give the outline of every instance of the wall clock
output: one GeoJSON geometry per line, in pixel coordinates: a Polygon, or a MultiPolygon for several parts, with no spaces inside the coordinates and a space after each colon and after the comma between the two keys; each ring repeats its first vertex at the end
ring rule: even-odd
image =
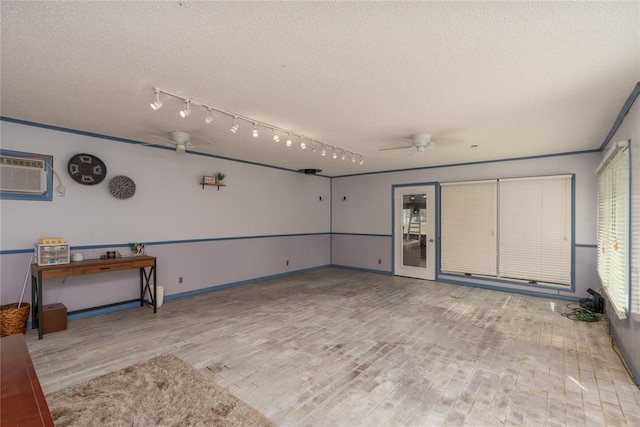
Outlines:
{"type": "Polygon", "coordinates": [[[126,176],[120,175],[112,178],[109,182],[108,186],[110,194],[115,198],[123,200],[131,198],[135,194],[136,186],[133,180],[126,176]]]}
{"type": "Polygon", "coordinates": [[[104,180],[107,170],[106,165],[97,157],[89,154],[81,153],[73,156],[68,163],[68,172],[74,181],[84,185],[93,185],[98,184],[104,180]]]}

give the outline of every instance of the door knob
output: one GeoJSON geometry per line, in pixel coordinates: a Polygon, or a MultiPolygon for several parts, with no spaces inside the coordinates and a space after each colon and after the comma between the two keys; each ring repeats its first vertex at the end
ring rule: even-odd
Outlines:
{"type": "Polygon", "coordinates": [[[434,242],[434,239],[432,238],[428,240],[432,243],[434,242]]]}

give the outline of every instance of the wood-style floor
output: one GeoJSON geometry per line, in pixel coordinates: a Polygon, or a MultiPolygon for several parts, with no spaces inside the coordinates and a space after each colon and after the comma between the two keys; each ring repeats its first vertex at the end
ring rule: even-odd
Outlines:
{"type": "Polygon", "coordinates": [[[640,395],[613,348],[604,321],[593,323],[572,321],[559,314],[567,311],[567,302],[404,278],[338,269],[326,269],[165,302],[156,315],[147,307],[70,321],[67,330],[46,335],[39,342],[36,331],[27,331],[27,342],[45,394],[87,380],[163,353],[173,353],[282,426],[503,425],[640,425],[640,395]]]}

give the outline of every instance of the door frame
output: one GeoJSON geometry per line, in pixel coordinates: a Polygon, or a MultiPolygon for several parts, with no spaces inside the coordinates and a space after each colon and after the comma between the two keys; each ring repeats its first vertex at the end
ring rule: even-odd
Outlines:
{"type": "Polygon", "coordinates": [[[400,184],[392,185],[391,192],[391,209],[392,213],[391,218],[392,240],[391,251],[392,255],[391,257],[392,261],[391,265],[392,269],[391,274],[396,276],[396,260],[397,256],[401,257],[401,254],[396,254],[397,245],[396,242],[396,190],[403,189],[410,187],[432,187],[434,195],[433,217],[434,233],[433,239],[434,239],[432,262],[433,272],[433,279],[429,278],[424,280],[437,280],[439,267],[440,247],[439,243],[440,229],[439,217],[440,209],[440,190],[438,182],[424,182],[420,183],[400,184]]]}

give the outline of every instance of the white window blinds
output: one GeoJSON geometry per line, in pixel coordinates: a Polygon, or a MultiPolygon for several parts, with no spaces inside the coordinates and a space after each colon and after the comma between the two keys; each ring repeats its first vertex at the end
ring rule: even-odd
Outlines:
{"type": "Polygon", "coordinates": [[[448,273],[474,274],[552,284],[572,285],[572,175],[553,176],[447,183],[441,184],[441,271],[448,273]]]}
{"type": "Polygon", "coordinates": [[[499,183],[499,216],[500,220],[499,257],[499,272],[501,277],[570,285],[571,281],[572,254],[571,193],[571,175],[510,179],[501,179],[499,183]]]}
{"type": "Polygon", "coordinates": [[[625,318],[629,307],[629,179],[629,160],[628,143],[625,141],[614,145],[607,153],[597,170],[598,178],[598,208],[597,231],[597,270],[606,293],[619,318],[625,318]]]}
{"type": "Polygon", "coordinates": [[[497,216],[497,180],[442,184],[441,190],[441,271],[463,273],[496,276],[496,238],[497,216]]]}

